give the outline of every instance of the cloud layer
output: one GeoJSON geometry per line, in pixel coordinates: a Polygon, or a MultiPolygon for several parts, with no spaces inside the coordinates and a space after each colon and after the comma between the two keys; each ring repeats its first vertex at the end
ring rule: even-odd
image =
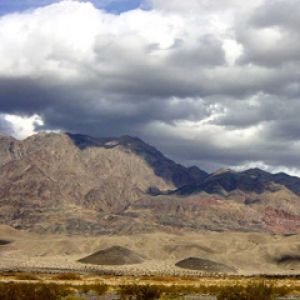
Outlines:
{"type": "MultiPolygon", "coordinates": [[[[66,0],[26,12],[5,15],[0,18],[0,56],[5,58],[0,61],[0,110],[1,116],[0,127],[7,132],[9,125],[5,119],[6,114],[29,119],[43,129],[75,131],[98,136],[120,135],[125,134],[138,135],[161,149],[175,159],[188,164],[196,164],[210,170],[226,165],[236,167],[258,164],[269,170],[277,170],[281,168],[300,174],[300,162],[298,155],[300,148],[300,78],[299,65],[300,59],[299,0],[256,0],[246,4],[236,0],[217,1],[197,0],[188,2],[153,0],[143,3],[147,10],[137,9],[117,15],[98,9],[90,2],[66,0]],[[37,114],[43,120],[36,123],[37,114]]],[[[34,132],[32,128],[24,134],[15,133],[18,137],[34,132]]]]}

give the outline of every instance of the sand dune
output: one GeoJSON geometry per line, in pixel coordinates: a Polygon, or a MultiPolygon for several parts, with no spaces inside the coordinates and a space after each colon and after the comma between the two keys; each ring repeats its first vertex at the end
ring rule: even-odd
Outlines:
{"type": "Polygon", "coordinates": [[[194,270],[198,270],[210,273],[210,272],[225,273],[235,273],[236,271],[235,269],[223,264],[222,264],[206,259],[191,257],[188,258],[180,261],[175,264],[177,266],[184,269],[194,270]]]}
{"type": "Polygon", "coordinates": [[[298,270],[300,273],[300,255],[294,254],[296,255],[291,254],[287,254],[279,257],[275,260],[277,264],[284,268],[292,270],[298,270]]]}
{"type": "Polygon", "coordinates": [[[143,262],[143,258],[141,256],[134,252],[126,248],[118,246],[114,246],[112,247],[98,251],[95,253],[79,260],[79,262],[86,263],[86,264],[105,265],[125,265],[138,264],[143,262]]]}
{"type": "Polygon", "coordinates": [[[6,240],[0,240],[0,246],[10,244],[8,243],[12,243],[10,241],[6,240]]]}

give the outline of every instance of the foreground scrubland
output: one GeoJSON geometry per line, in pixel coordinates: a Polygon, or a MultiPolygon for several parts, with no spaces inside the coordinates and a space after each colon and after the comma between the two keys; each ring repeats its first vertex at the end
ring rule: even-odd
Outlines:
{"type": "Polygon", "coordinates": [[[172,299],[193,300],[200,299],[211,300],[215,299],[220,300],[261,300],[284,299],[300,299],[300,279],[296,277],[290,278],[249,278],[236,276],[219,278],[207,277],[200,278],[150,277],[137,277],[91,276],[72,273],[50,274],[16,273],[12,273],[8,272],[1,275],[0,288],[0,300],[81,300],[142,300],[161,299],[167,300],[172,299]]]}

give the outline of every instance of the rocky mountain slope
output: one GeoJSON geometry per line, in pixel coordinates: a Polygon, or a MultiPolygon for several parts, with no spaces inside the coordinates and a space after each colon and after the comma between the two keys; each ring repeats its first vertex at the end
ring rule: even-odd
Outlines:
{"type": "Polygon", "coordinates": [[[187,168],[170,160],[153,147],[136,138],[128,136],[117,138],[96,138],[75,134],[51,133],[39,133],[21,141],[5,136],[0,136],[0,222],[18,228],[28,229],[33,231],[80,234],[112,234],[163,231],[181,232],[187,230],[216,230],[267,231],[287,234],[300,233],[300,179],[283,173],[271,174],[258,169],[236,172],[229,170],[221,170],[213,174],[208,174],[196,167],[187,168]]]}

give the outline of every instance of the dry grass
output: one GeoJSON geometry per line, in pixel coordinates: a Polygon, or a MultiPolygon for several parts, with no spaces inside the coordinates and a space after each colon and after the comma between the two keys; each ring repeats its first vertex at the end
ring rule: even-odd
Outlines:
{"type": "Polygon", "coordinates": [[[83,298],[72,295],[68,295],[68,296],[63,298],[63,300],[86,300],[83,298]]]}
{"type": "Polygon", "coordinates": [[[75,273],[63,273],[55,275],[52,279],[55,280],[65,280],[69,281],[73,280],[78,281],[76,280],[81,280],[81,276],[79,274],[75,273]]]}
{"type": "Polygon", "coordinates": [[[284,288],[279,289],[267,284],[264,282],[254,282],[246,286],[238,285],[224,287],[220,289],[217,294],[217,300],[275,300],[279,296],[283,296],[288,294],[288,290],[284,288]]]}
{"type": "Polygon", "coordinates": [[[36,284],[28,283],[0,283],[0,299],[3,300],[59,300],[63,299],[72,293],[69,288],[62,285],[48,284],[34,283],[36,284]]]}
{"type": "Polygon", "coordinates": [[[40,279],[37,275],[30,273],[18,273],[20,274],[16,274],[15,277],[16,280],[24,280],[33,281],[40,280],[40,279]]]}
{"type": "Polygon", "coordinates": [[[176,299],[180,295],[204,294],[217,296],[217,300],[272,300],[277,298],[275,297],[291,294],[296,294],[300,293],[300,287],[297,285],[291,285],[287,286],[278,284],[276,286],[273,282],[269,282],[261,280],[257,280],[253,281],[249,281],[245,283],[239,282],[228,284],[192,285],[156,285],[124,285],[119,288],[122,299],[128,299],[132,296],[134,296],[138,299],[158,299],[158,295],[162,295],[166,299],[176,299]]]}
{"type": "Polygon", "coordinates": [[[104,284],[83,284],[85,285],[81,285],[78,287],[80,291],[82,291],[84,293],[88,293],[89,291],[93,291],[97,293],[97,295],[102,295],[108,290],[108,286],[104,284]]]}
{"type": "Polygon", "coordinates": [[[143,286],[135,285],[127,285],[125,286],[121,286],[119,290],[120,295],[122,300],[132,299],[134,296],[134,299],[139,300],[150,300],[159,299],[162,293],[162,291],[159,286],[141,285],[143,286]]]}
{"type": "MultiPolygon", "coordinates": [[[[12,283],[0,283],[0,300],[9,300],[78,300],[90,291],[94,291],[99,295],[103,295],[109,290],[119,293],[123,300],[132,299],[142,300],[169,299],[178,299],[184,295],[204,294],[209,295],[215,295],[218,300],[273,300],[276,296],[291,295],[300,295],[300,282],[296,279],[269,279],[234,277],[236,278],[191,278],[191,280],[180,278],[176,281],[174,277],[166,278],[162,278],[156,277],[152,278],[130,277],[114,277],[108,276],[99,278],[94,276],[92,277],[84,276],[81,278],[77,273],[64,273],[55,276],[43,274],[39,277],[43,279],[43,282],[31,283],[18,282],[12,283]],[[50,284],[48,280],[56,280],[58,281],[50,284]],[[101,278],[102,283],[98,283],[101,278]],[[79,278],[83,281],[78,282],[79,278]],[[69,282],[60,282],[64,280],[69,282]]],[[[17,276],[23,275],[24,280],[30,280],[32,274],[25,273],[23,274],[14,274],[12,280],[17,279],[17,276]]]]}

